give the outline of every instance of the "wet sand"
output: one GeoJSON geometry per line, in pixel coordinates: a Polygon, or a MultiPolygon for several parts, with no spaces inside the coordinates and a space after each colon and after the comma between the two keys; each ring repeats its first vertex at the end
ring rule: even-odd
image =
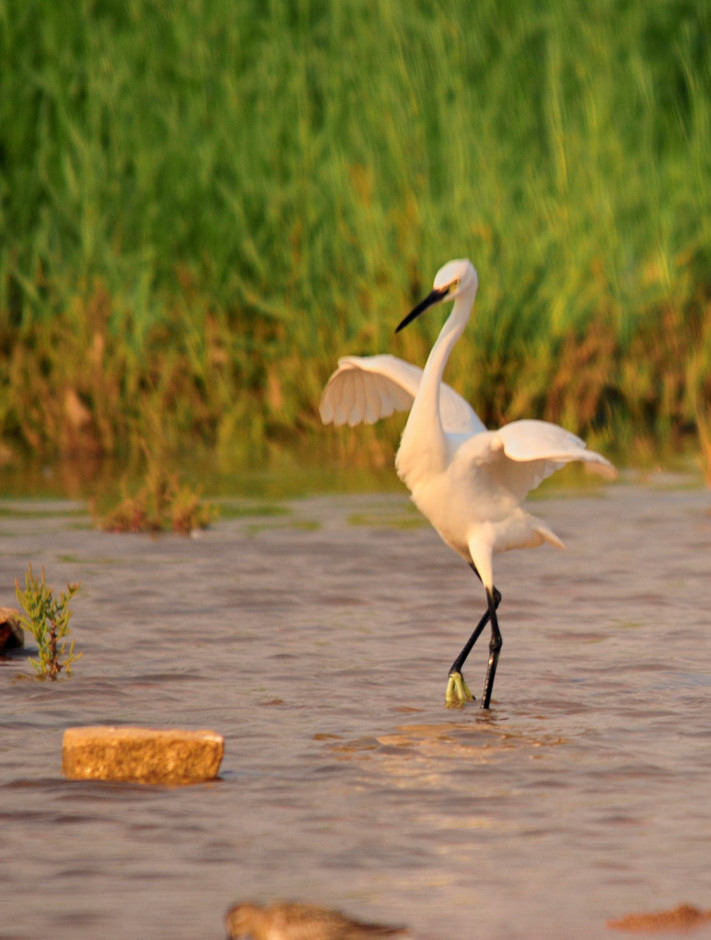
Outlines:
{"type": "MultiPolygon", "coordinates": [[[[709,491],[620,484],[581,494],[553,496],[530,504],[569,545],[566,553],[548,547],[511,553],[496,560],[503,646],[491,713],[443,708],[447,670],[484,605],[479,583],[399,495],[332,497],[281,504],[286,512],[226,518],[196,538],[113,535],[92,530],[83,505],[7,502],[1,505],[0,605],[15,605],[13,584],[31,562],[57,590],[81,580],[71,627],[82,657],[71,678],[52,683],[34,680],[23,654],[0,661],[0,938],[18,940],[48,938],[221,938],[224,911],[238,900],[296,899],[333,907],[361,920],[410,925],[418,938],[591,940],[618,935],[605,925],[632,912],[673,908],[683,902],[711,908],[711,496],[709,491]],[[179,788],[64,780],[60,773],[63,729],[93,723],[213,729],[226,738],[220,780],[209,784],[179,788]]],[[[477,696],[484,681],[486,643],[471,655],[465,675],[477,696]]],[[[693,936],[711,937],[706,923],[693,936]]]]}

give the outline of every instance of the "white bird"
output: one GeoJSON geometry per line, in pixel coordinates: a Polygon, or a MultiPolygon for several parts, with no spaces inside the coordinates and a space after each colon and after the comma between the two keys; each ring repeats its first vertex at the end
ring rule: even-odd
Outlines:
{"type": "Polygon", "coordinates": [[[463,664],[488,621],[491,625],[489,657],[481,707],[488,710],[502,641],[496,613],[502,596],[493,583],[493,555],[511,549],[537,546],[546,541],[563,549],[563,544],[545,523],[522,509],[520,504],[539,483],[565,464],[581,460],[602,476],[615,478],[616,470],[604,457],[587,449],[582,439],[553,423],[521,419],[489,432],[467,402],[442,381],[444,369],[455,344],[468,322],[478,288],[478,274],[469,260],[453,260],[444,265],[436,274],[432,292],[399,323],[396,333],[434,305],[454,300],[454,305],[428,357],[424,370],[389,355],[341,358],[326,386],[319,406],[323,423],[355,425],[363,421],[371,423],[398,410],[410,410],[395,461],[397,473],[407,486],[416,505],[446,543],[468,563],[485,586],[487,610],[449,671],[446,705],[461,705],[474,698],[462,676],[463,664]]]}

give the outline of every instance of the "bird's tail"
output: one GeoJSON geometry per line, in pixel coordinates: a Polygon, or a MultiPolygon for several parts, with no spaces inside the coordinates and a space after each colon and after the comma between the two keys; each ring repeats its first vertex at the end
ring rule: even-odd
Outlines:
{"type": "Polygon", "coordinates": [[[544,522],[534,517],[534,527],[537,534],[540,535],[541,539],[546,541],[560,549],[565,549],[566,547],[562,541],[544,522]]]}

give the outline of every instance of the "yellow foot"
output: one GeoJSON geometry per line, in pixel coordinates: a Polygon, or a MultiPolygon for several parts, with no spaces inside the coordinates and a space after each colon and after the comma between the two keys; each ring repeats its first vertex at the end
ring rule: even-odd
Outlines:
{"type": "Polygon", "coordinates": [[[445,698],[445,703],[446,707],[463,707],[468,702],[474,701],[474,697],[467,685],[461,673],[454,672],[449,675],[445,698]]]}

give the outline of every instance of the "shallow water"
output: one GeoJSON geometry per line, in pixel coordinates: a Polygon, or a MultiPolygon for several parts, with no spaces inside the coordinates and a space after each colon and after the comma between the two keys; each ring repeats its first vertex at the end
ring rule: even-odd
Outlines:
{"type": "MultiPolygon", "coordinates": [[[[711,908],[711,495],[702,489],[676,490],[620,484],[585,495],[555,496],[532,506],[570,546],[566,553],[547,547],[496,559],[504,642],[491,713],[443,708],[447,671],[484,602],[477,580],[398,495],[333,497],[288,503],[285,514],[226,518],[196,539],[99,534],[66,503],[1,505],[0,605],[15,605],[13,582],[31,560],[57,590],[78,579],[84,587],[74,603],[73,635],[84,656],[70,679],[52,683],[17,678],[33,674],[23,655],[0,661],[0,938],[220,938],[224,909],[239,899],[293,898],[335,906],[359,918],[410,924],[420,938],[613,938],[605,922],[630,912],[668,908],[684,901],[711,908]],[[62,733],[67,726],[103,723],[214,729],[227,739],[220,781],[187,789],[66,781],[60,773],[62,733]]],[[[477,695],[483,685],[486,643],[472,653],[465,675],[477,695]]]]}

